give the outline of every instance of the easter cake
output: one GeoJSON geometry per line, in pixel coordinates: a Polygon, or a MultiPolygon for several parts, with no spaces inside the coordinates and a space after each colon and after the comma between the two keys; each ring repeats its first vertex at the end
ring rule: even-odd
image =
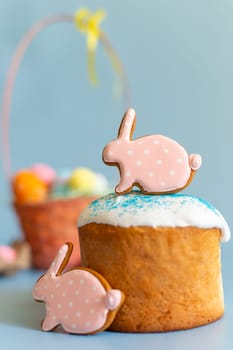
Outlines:
{"type": "Polygon", "coordinates": [[[78,225],[80,241],[82,266],[96,271],[106,278],[113,288],[119,288],[125,296],[125,300],[110,328],[114,331],[131,332],[160,332],[190,328],[210,323],[220,318],[224,312],[224,303],[221,268],[220,243],[230,240],[230,230],[223,216],[209,203],[196,197],[177,193],[188,185],[201,164],[201,157],[197,155],[188,155],[181,145],[170,139],[159,135],[146,136],[132,141],[132,133],[135,122],[135,112],[131,109],[125,115],[121,124],[117,139],[106,146],[103,152],[103,159],[106,164],[117,166],[120,172],[120,182],[116,189],[116,193],[111,193],[91,203],[80,215],[78,225]],[[137,191],[133,190],[134,185],[138,187],[137,191]]]}

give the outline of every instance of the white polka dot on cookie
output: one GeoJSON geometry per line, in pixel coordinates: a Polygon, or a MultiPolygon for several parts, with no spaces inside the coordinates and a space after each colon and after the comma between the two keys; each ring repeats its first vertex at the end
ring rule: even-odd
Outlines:
{"type": "Polygon", "coordinates": [[[141,166],[142,165],[142,161],[138,160],[137,159],[136,164],[137,166],[141,166]]]}

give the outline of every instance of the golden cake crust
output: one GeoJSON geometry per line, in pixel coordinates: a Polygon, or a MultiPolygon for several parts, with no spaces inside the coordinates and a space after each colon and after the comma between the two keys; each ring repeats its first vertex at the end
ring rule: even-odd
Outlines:
{"type": "Polygon", "coordinates": [[[81,250],[82,266],[93,269],[104,276],[108,280],[112,287],[120,289],[125,295],[125,301],[110,329],[114,331],[133,332],[160,332],[191,328],[213,322],[223,315],[224,309],[220,255],[220,230],[216,228],[205,229],[193,227],[151,227],[139,226],[123,227],[104,224],[90,223],[79,228],[81,250]]]}

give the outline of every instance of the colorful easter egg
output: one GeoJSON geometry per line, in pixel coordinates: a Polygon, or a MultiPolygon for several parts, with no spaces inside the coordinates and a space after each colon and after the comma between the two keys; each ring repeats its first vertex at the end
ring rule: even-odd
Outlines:
{"type": "Polygon", "coordinates": [[[103,194],[108,192],[109,190],[109,184],[105,176],[99,173],[96,173],[96,183],[95,194],[103,194]]]}
{"type": "Polygon", "coordinates": [[[17,256],[15,249],[13,249],[13,248],[9,246],[1,245],[0,248],[0,259],[2,259],[7,262],[11,262],[15,261],[15,260],[17,256]]]}
{"type": "Polygon", "coordinates": [[[34,202],[38,202],[46,200],[48,190],[46,184],[39,179],[35,174],[30,171],[26,170],[17,173],[13,179],[12,186],[13,186],[13,190],[15,197],[15,201],[22,204],[25,203],[34,202]]]}
{"type": "Polygon", "coordinates": [[[56,174],[55,170],[51,167],[45,164],[39,163],[37,163],[33,165],[30,170],[42,181],[49,186],[50,185],[54,182],[56,178],[56,174]]]}
{"type": "Polygon", "coordinates": [[[71,175],[68,181],[68,184],[71,189],[77,190],[88,193],[94,191],[96,186],[96,174],[87,168],[76,168],[71,174],[71,175]]]}

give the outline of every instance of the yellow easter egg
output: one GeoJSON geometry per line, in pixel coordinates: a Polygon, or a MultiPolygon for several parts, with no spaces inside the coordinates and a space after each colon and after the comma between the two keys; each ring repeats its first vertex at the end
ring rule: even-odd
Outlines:
{"type": "Polygon", "coordinates": [[[96,174],[87,168],[77,168],[72,172],[68,182],[69,187],[75,190],[78,190],[82,192],[90,192],[94,190],[96,186],[96,174]]]}

